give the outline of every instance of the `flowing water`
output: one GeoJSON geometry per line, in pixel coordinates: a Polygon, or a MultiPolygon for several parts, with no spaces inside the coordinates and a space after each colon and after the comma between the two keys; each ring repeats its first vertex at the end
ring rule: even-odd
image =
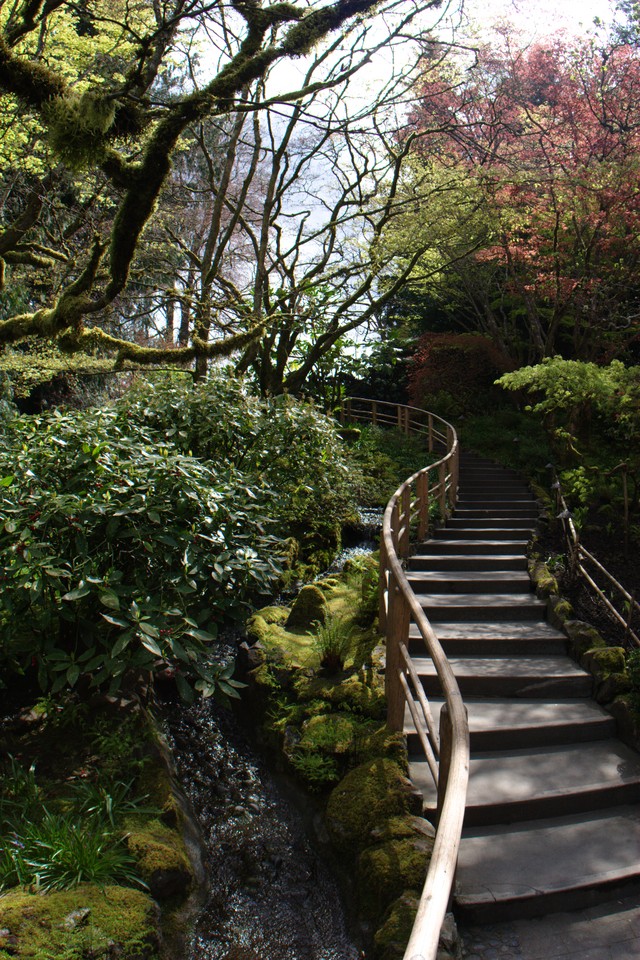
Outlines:
{"type": "Polygon", "coordinates": [[[335,881],[310,837],[305,819],[276,782],[243,733],[233,715],[205,701],[189,708],[174,706],[167,715],[168,734],[182,786],[197,814],[205,840],[208,891],[206,903],[197,921],[185,960],[357,960],[365,955],[351,941],[335,881]]]}

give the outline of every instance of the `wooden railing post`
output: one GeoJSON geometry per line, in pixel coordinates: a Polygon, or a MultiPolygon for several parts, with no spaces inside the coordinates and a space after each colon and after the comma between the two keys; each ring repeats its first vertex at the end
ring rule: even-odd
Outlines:
{"type": "Polygon", "coordinates": [[[417,493],[419,504],[419,515],[418,538],[421,542],[426,539],[429,531],[429,489],[428,470],[424,469],[419,475],[417,481],[417,493]]]}
{"type": "Polygon", "coordinates": [[[430,453],[433,452],[433,416],[429,412],[428,417],[428,449],[430,453]]]}
{"type": "Polygon", "coordinates": [[[385,539],[382,534],[380,542],[380,561],[379,584],[379,625],[380,633],[385,633],[387,626],[387,598],[389,571],[388,566],[388,560],[385,539]]]}
{"type": "Polygon", "coordinates": [[[451,502],[453,508],[457,502],[459,478],[459,446],[456,444],[454,453],[452,459],[452,469],[451,492],[451,502]]]}
{"type": "Polygon", "coordinates": [[[438,467],[439,481],[439,488],[438,493],[441,517],[444,522],[447,518],[446,484],[446,463],[440,462],[438,467]]]}
{"type": "Polygon", "coordinates": [[[403,666],[400,650],[400,643],[407,643],[410,623],[410,611],[409,607],[391,572],[389,579],[389,608],[386,637],[385,688],[387,703],[387,724],[392,731],[402,731],[404,724],[405,700],[404,692],[399,676],[403,666]]]}
{"type": "Polygon", "coordinates": [[[439,726],[440,749],[439,764],[439,772],[437,788],[437,819],[439,819],[444,801],[448,782],[451,761],[453,738],[453,734],[450,714],[448,705],[446,703],[441,707],[439,726]]]}
{"type": "Polygon", "coordinates": [[[410,552],[410,536],[411,514],[411,491],[408,486],[403,489],[402,496],[402,513],[400,519],[400,534],[398,544],[398,555],[404,558],[408,557],[410,552]]]}
{"type": "Polygon", "coordinates": [[[371,415],[372,419],[372,422],[375,426],[377,423],[377,403],[374,399],[374,401],[372,401],[372,411],[371,415]]]}

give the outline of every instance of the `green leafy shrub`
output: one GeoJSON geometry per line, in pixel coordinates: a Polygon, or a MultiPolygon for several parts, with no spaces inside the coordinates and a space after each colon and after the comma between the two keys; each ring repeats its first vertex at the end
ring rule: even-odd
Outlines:
{"type": "Polygon", "coordinates": [[[292,536],[300,542],[305,558],[319,549],[334,550],[338,544],[341,523],[356,510],[347,449],[340,437],[336,423],[311,404],[294,400],[286,396],[264,399],[254,396],[244,381],[223,373],[193,385],[184,378],[142,381],[118,405],[128,423],[134,422],[160,436],[183,452],[216,464],[231,475],[240,470],[253,479],[253,490],[270,494],[270,514],[276,531],[283,537],[292,536]]]}
{"type": "Polygon", "coordinates": [[[414,436],[406,436],[394,429],[385,429],[375,426],[362,427],[354,442],[350,445],[349,452],[355,468],[352,472],[352,478],[355,488],[354,492],[358,503],[363,506],[385,506],[395,491],[405,479],[438,458],[429,453],[423,440],[414,436]]]}
{"type": "Polygon", "coordinates": [[[3,586],[0,602],[0,633],[4,671],[36,667],[41,688],[55,693],[82,682],[115,692],[167,665],[174,671],[181,694],[189,699],[194,687],[207,696],[214,691],[223,668],[211,662],[209,648],[221,622],[241,616],[254,597],[272,592],[279,575],[276,538],[266,533],[269,510],[264,489],[254,490],[239,472],[224,472],[159,443],[157,437],[123,418],[114,406],[103,411],[18,418],[7,424],[0,438],[0,570],[3,586]]]}

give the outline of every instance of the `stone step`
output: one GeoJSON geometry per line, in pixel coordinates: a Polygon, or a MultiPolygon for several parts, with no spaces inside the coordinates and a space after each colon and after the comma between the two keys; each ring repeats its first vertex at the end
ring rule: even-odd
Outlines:
{"type": "Polygon", "coordinates": [[[505,541],[529,541],[536,525],[528,524],[526,526],[517,528],[501,528],[494,525],[490,527],[484,526],[479,528],[450,526],[440,528],[434,531],[434,539],[473,541],[487,541],[491,542],[500,540],[505,541]]]}
{"type": "MultiPolygon", "coordinates": [[[[545,621],[473,622],[436,622],[431,625],[448,657],[513,657],[549,654],[560,656],[566,655],[567,640],[564,634],[552,627],[545,621]]],[[[419,655],[424,655],[424,642],[416,625],[411,623],[409,634],[409,653],[419,655]]]]}
{"type": "Polygon", "coordinates": [[[495,621],[540,620],[544,618],[546,610],[546,603],[530,593],[504,594],[496,593],[472,594],[457,593],[453,594],[420,594],[416,596],[431,622],[446,621],[490,622],[495,621]]]}
{"type": "Polygon", "coordinates": [[[529,494],[531,491],[529,486],[521,477],[513,476],[490,476],[485,474],[479,473],[475,475],[470,475],[466,473],[460,476],[459,489],[463,491],[480,488],[489,487],[497,489],[517,489],[529,494]]]}
{"type": "MultiPolygon", "coordinates": [[[[582,813],[640,801],[640,756],[615,738],[574,744],[545,745],[525,748],[479,753],[471,756],[465,818],[465,826],[484,826],[582,813]]],[[[425,816],[432,819],[436,806],[436,792],[426,759],[414,759],[410,765],[411,781],[423,793],[425,816]]]]}
{"type": "MultiPolygon", "coordinates": [[[[571,744],[614,737],[616,729],[615,719],[591,699],[545,700],[536,699],[472,698],[465,698],[469,722],[471,751],[504,750],[555,744],[571,744]]],[[[421,750],[408,705],[405,712],[405,731],[411,761],[420,755],[421,750]]],[[[437,728],[443,700],[439,698],[430,698],[430,704],[437,728]]]]}
{"type": "Polygon", "coordinates": [[[539,506],[536,500],[532,497],[520,499],[490,500],[464,497],[461,494],[456,501],[456,513],[460,510],[472,509],[475,510],[486,510],[490,512],[496,511],[499,513],[503,510],[535,509],[539,514],[539,506]]]}
{"type": "Polygon", "coordinates": [[[531,582],[527,571],[493,570],[467,570],[423,571],[409,569],[406,575],[414,593],[483,593],[489,591],[499,594],[506,593],[523,593],[530,589],[531,582]]]}
{"type": "Polygon", "coordinates": [[[537,520],[539,513],[539,508],[534,502],[530,505],[525,507],[520,506],[516,507],[510,507],[506,505],[494,508],[487,508],[469,507],[457,505],[455,511],[453,519],[463,520],[512,519],[520,520],[525,519],[537,520]]]}
{"type": "Polygon", "coordinates": [[[487,504],[495,503],[498,505],[516,503],[523,503],[530,504],[536,500],[528,489],[519,489],[514,492],[502,492],[494,490],[491,486],[485,487],[480,487],[469,490],[459,488],[456,503],[465,504],[476,503],[487,504]]]}
{"type": "Polygon", "coordinates": [[[464,829],[460,850],[455,898],[456,912],[461,920],[468,923],[488,923],[581,908],[640,891],[640,812],[636,805],[617,807],[611,810],[508,825],[464,829]]]}
{"type": "Polygon", "coordinates": [[[464,470],[461,474],[464,480],[471,477],[494,477],[498,479],[507,478],[517,480],[522,483],[522,475],[518,473],[514,470],[496,465],[464,464],[464,470]]]}
{"type": "Polygon", "coordinates": [[[527,570],[527,559],[524,553],[512,554],[503,553],[494,555],[469,555],[423,554],[411,556],[408,561],[408,567],[409,571],[448,570],[452,571],[477,570],[527,570]]]}
{"type": "Polygon", "coordinates": [[[456,515],[447,520],[446,527],[447,530],[461,529],[476,530],[494,529],[520,530],[524,529],[529,530],[533,529],[536,525],[533,517],[497,517],[493,515],[489,515],[478,517],[470,517],[467,515],[460,516],[456,515]]]}
{"type": "MultiPolygon", "coordinates": [[[[514,657],[452,657],[448,658],[463,697],[514,697],[530,699],[538,698],[564,699],[589,697],[592,689],[592,677],[567,656],[530,655],[514,657]]],[[[429,657],[416,655],[412,660],[427,696],[437,696],[441,694],[440,684],[432,661],[429,657]]]]}
{"type": "Polygon", "coordinates": [[[430,554],[454,554],[459,555],[463,554],[482,555],[489,556],[499,554],[520,552],[524,555],[530,538],[520,537],[506,543],[503,539],[489,540],[481,540],[472,538],[466,539],[459,538],[451,539],[446,539],[447,530],[443,530],[438,538],[416,545],[416,556],[426,556],[430,554]]]}

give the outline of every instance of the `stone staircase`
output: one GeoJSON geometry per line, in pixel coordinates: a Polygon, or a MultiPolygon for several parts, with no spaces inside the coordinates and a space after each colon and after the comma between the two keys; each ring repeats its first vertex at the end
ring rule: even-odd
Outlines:
{"type": "MultiPolygon", "coordinates": [[[[459,501],[454,516],[407,561],[407,575],[452,665],[469,713],[471,752],[469,790],[458,866],[455,907],[461,921],[487,923],[574,909],[640,890],[640,756],[616,739],[615,720],[590,699],[591,677],[566,654],[566,637],[546,621],[546,603],[533,594],[526,561],[526,546],[536,523],[539,507],[520,477],[479,457],[466,455],[461,462],[459,501]]],[[[405,730],[409,743],[411,779],[423,795],[426,817],[435,816],[435,790],[407,711],[405,730]]],[[[436,717],[440,707],[436,674],[413,624],[410,632],[411,655],[436,717]]]]}

